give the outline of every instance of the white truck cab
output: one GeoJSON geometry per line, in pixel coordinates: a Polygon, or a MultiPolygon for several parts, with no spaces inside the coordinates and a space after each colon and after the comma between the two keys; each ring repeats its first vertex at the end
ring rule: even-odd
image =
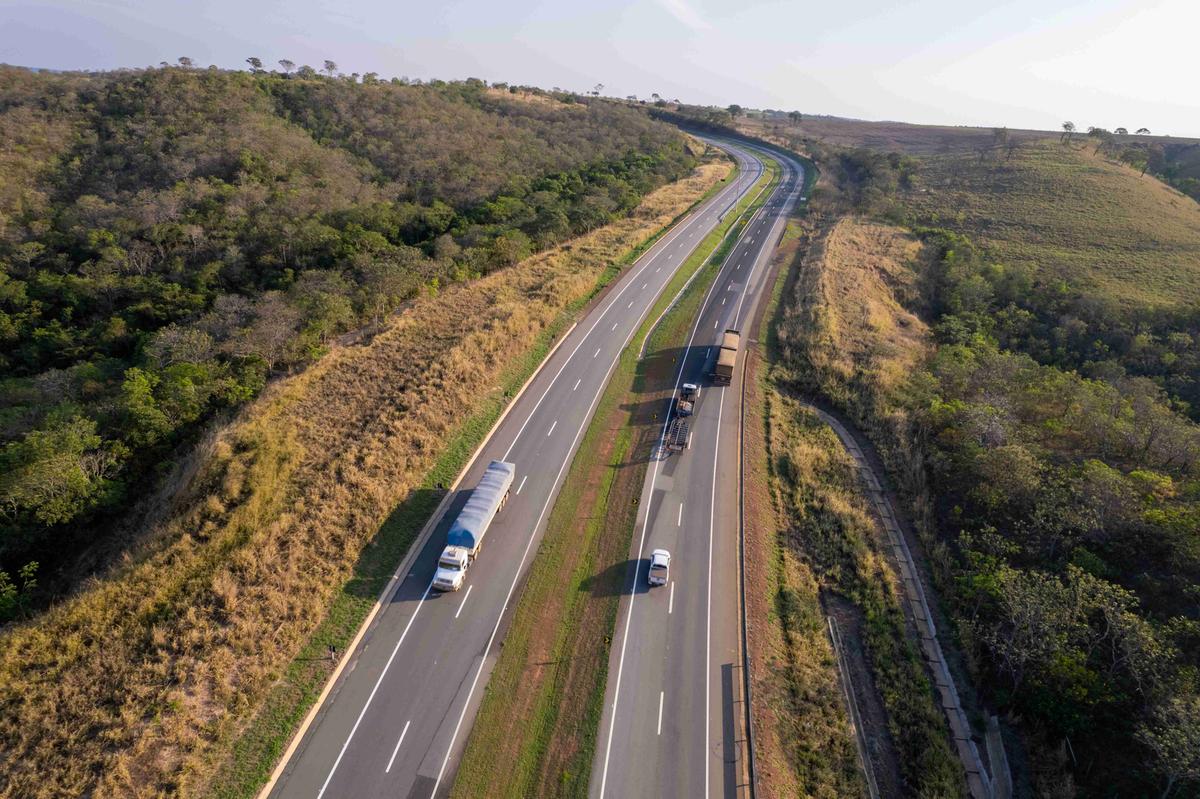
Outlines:
{"type": "Polygon", "coordinates": [[[470,560],[470,552],[466,547],[458,546],[447,546],[440,555],[433,583],[434,588],[441,591],[457,591],[462,587],[470,560]]]}
{"type": "Polygon", "coordinates": [[[653,586],[663,585],[667,584],[669,577],[669,569],[671,557],[669,551],[662,549],[657,549],[652,552],[650,560],[650,566],[648,572],[648,585],[653,586]]]}

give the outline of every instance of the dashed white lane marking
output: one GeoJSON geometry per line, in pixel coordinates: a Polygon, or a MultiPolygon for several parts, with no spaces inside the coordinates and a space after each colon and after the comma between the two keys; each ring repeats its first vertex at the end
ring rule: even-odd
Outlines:
{"type": "Polygon", "coordinates": [[[598,356],[600,352],[600,348],[598,348],[595,352],[593,356],[593,358],[597,357],[598,356]]]}
{"type": "Polygon", "coordinates": [[[409,728],[411,721],[406,721],[405,725],[385,770],[385,773],[388,773],[394,762],[394,760],[409,728]]]}
{"type": "Polygon", "coordinates": [[[572,390],[573,391],[577,390],[581,382],[581,378],[576,380],[577,381],[572,390]]]}
{"type": "Polygon", "coordinates": [[[658,715],[657,734],[661,735],[662,716],[663,710],[663,706],[664,692],[660,691],[659,711],[658,715]]]}
{"type": "Polygon", "coordinates": [[[714,322],[714,329],[718,327],[719,323],[719,319],[715,319],[714,322]]]}
{"type": "MultiPolygon", "coordinates": [[[[629,308],[632,308],[633,303],[632,299],[627,306],[627,310],[629,308]]],[[[615,327],[614,328],[615,330],[615,327]]]]}
{"type": "Polygon", "coordinates": [[[669,606],[668,611],[669,615],[673,613],[673,605],[674,589],[675,585],[672,580],[670,591],[669,600],[669,606]]]}
{"type": "Polygon", "coordinates": [[[548,437],[553,433],[555,429],[557,424],[557,420],[555,420],[552,424],[547,434],[547,438],[548,437]]]}
{"type": "Polygon", "coordinates": [[[647,288],[648,284],[649,283],[644,283],[642,287],[641,286],[641,290],[645,290],[647,288]]]}
{"type": "Polygon", "coordinates": [[[316,798],[321,799],[344,755],[358,727],[370,706],[374,696],[378,690],[407,635],[421,607],[432,588],[432,579],[424,592],[412,615],[406,625],[399,639],[395,645],[366,702],[342,747],[316,798]]]}
{"type": "Polygon", "coordinates": [[[515,493],[519,495],[528,478],[528,473],[523,478],[518,488],[515,493]]]}
{"type": "Polygon", "coordinates": [[[725,305],[727,297],[723,297],[722,300],[722,305],[725,305]]]}
{"type": "Polygon", "coordinates": [[[465,594],[455,615],[455,619],[459,618],[459,617],[473,587],[473,585],[469,585],[466,594],[465,594]]]}
{"type": "Polygon", "coordinates": [[[683,508],[683,503],[680,503],[678,511],[677,520],[677,527],[682,525],[681,524],[683,508]]]}
{"type": "Polygon", "coordinates": [[[614,323],[613,328],[612,326],[612,331],[614,331],[616,330],[619,323],[614,323]]]}
{"type": "Polygon", "coordinates": [[[660,271],[661,270],[661,266],[659,267],[658,267],[654,270],[655,272],[656,273],[660,271]]]}

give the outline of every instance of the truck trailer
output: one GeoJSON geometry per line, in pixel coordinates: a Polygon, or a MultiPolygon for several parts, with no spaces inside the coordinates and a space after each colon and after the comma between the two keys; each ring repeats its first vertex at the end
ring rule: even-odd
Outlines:
{"type": "Polygon", "coordinates": [[[740,332],[732,329],[725,329],[721,346],[718,352],[718,356],[713,369],[712,378],[714,383],[728,385],[732,380],[738,350],[740,343],[740,332]]]}
{"type": "Polygon", "coordinates": [[[481,549],[483,539],[495,515],[507,500],[515,475],[515,464],[492,460],[448,531],[447,544],[439,557],[437,570],[433,582],[433,588],[442,591],[457,591],[462,587],[467,569],[481,549]]]}

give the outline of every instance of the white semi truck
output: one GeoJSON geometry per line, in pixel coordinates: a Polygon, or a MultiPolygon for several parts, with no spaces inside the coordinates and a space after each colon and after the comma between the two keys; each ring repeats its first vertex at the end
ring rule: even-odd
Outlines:
{"type": "Polygon", "coordinates": [[[467,569],[480,550],[484,536],[494,517],[507,500],[515,475],[515,464],[492,460],[461,511],[452,524],[447,535],[447,545],[441,553],[433,582],[433,588],[440,591],[457,591],[462,587],[467,569]]]}

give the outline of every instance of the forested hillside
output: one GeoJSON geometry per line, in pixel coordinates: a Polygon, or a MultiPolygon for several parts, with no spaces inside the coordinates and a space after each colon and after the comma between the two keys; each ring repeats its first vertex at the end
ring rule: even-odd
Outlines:
{"type": "Polygon", "coordinates": [[[1005,714],[1021,733],[1026,754],[1015,752],[1018,788],[1043,796],[1192,796],[1200,785],[1200,498],[1200,425],[1196,425],[1198,365],[1196,290],[1200,267],[1200,206],[1151,178],[1075,145],[1048,143],[993,153],[912,158],[867,151],[821,150],[829,183],[814,195],[830,221],[846,210],[891,221],[895,236],[915,236],[924,246],[897,274],[877,274],[866,257],[812,258],[803,285],[819,285],[837,272],[862,272],[877,285],[870,293],[825,290],[795,295],[780,335],[797,384],[844,408],[877,442],[922,531],[932,577],[987,709],[1005,714]],[[856,324],[864,306],[879,310],[856,324]]]}
{"type": "Polygon", "coordinates": [[[492,89],[480,81],[423,84],[175,68],[93,75],[36,73],[0,66],[0,383],[0,573],[0,621],[20,611],[31,599],[17,570],[38,560],[43,586],[78,552],[104,535],[108,521],[170,469],[176,452],[214,412],[238,406],[258,393],[272,374],[311,362],[337,334],[382,319],[415,295],[482,275],[630,211],[647,191],[684,174],[694,163],[678,133],[631,109],[560,95],[492,89]]]}
{"type": "Polygon", "coordinates": [[[1109,159],[1093,147],[1046,142],[980,159],[977,155],[944,155],[922,159],[903,199],[903,210],[916,225],[943,228],[968,237],[989,263],[965,275],[963,264],[977,260],[964,240],[957,243],[958,264],[948,276],[958,284],[951,301],[963,337],[980,331],[996,338],[1001,347],[1026,353],[1043,363],[1076,370],[1087,376],[1115,380],[1136,376],[1150,378],[1176,403],[1177,409],[1200,420],[1200,205],[1147,175],[1109,159]]]}

